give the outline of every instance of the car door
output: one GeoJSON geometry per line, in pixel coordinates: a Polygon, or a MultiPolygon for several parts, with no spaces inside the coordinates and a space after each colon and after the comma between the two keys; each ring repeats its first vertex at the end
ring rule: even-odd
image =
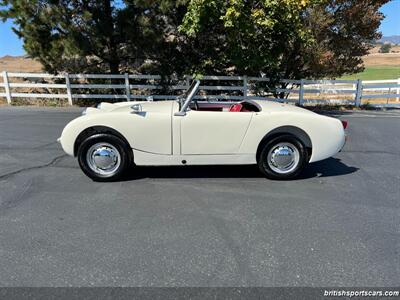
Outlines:
{"type": "Polygon", "coordinates": [[[134,112],[128,113],[125,119],[112,118],[115,124],[121,124],[121,126],[112,126],[120,129],[121,133],[124,133],[132,147],[136,150],[157,154],[170,155],[172,154],[172,131],[171,116],[174,102],[170,101],[160,101],[156,102],[149,102],[141,104],[143,111],[135,113],[134,112]]]}
{"type": "Polygon", "coordinates": [[[181,133],[181,154],[193,155],[196,154],[200,155],[209,154],[232,154],[237,153],[249,126],[253,112],[226,112],[204,111],[197,111],[193,110],[187,112],[185,116],[181,117],[180,131],[181,133]]]}

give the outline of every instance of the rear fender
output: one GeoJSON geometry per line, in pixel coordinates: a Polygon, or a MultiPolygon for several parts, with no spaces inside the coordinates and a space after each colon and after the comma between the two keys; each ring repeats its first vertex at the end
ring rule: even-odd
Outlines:
{"type": "Polygon", "coordinates": [[[296,137],[306,146],[308,153],[309,158],[311,157],[312,151],[312,143],[310,138],[306,132],[300,128],[299,127],[291,126],[281,126],[271,131],[265,135],[259,144],[256,154],[257,162],[263,147],[267,142],[276,137],[284,134],[288,134],[292,135],[296,137]]]}

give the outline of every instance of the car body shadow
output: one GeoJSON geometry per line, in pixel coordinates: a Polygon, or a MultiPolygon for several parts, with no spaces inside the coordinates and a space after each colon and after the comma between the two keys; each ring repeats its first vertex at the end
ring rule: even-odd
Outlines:
{"type": "MultiPolygon", "coordinates": [[[[261,173],[256,165],[231,165],[219,166],[214,165],[210,166],[176,166],[144,167],[135,167],[129,170],[125,176],[119,181],[128,181],[147,178],[222,178],[264,178],[263,174],[261,173]]],[[[346,175],[356,172],[358,168],[348,166],[336,158],[330,158],[323,161],[309,164],[301,174],[293,180],[302,180],[317,177],[328,177],[346,175]]]]}
{"type": "Polygon", "coordinates": [[[345,175],[357,172],[359,168],[347,165],[337,158],[328,158],[328,159],[314,163],[310,163],[300,175],[297,179],[305,179],[317,177],[332,177],[345,175]]]}

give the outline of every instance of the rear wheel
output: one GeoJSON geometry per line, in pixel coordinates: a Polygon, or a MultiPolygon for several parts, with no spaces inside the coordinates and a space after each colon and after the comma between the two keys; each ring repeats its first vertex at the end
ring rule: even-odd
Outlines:
{"type": "Polygon", "coordinates": [[[113,181],[119,179],[130,165],[132,161],[131,158],[131,149],[126,143],[116,136],[109,134],[99,133],[101,134],[96,134],[89,137],[84,140],[79,147],[77,155],[79,164],[84,173],[95,181],[113,181]]]}
{"type": "Polygon", "coordinates": [[[260,170],[267,178],[284,180],[293,178],[300,174],[300,173],[308,163],[308,158],[307,149],[299,139],[293,135],[285,134],[272,139],[264,144],[258,159],[258,165],[260,170]]]}

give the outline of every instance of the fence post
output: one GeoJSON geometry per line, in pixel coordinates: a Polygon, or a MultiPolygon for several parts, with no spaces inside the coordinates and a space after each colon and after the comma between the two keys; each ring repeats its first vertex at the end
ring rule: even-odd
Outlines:
{"type": "Polygon", "coordinates": [[[11,95],[9,82],[8,77],[7,71],[3,71],[3,80],[6,96],[7,101],[8,105],[11,105],[11,95]]]}
{"type": "Polygon", "coordinates": [[[360,79],[357,80],[357,86],[356,84],[357,88],[356,92],[355,103],[356,107],[360,107],[361,103],[362,93],[362,80],[360,79]]]}
{"type": "Polygon", "coordinates": [[[127,73],[124,74],[125,78],[125,82],[126,92],[127,101],[131,101],[130,86],[129,78],[129,74],[127,73]]]}
{"type": "Polygon", "coordinates": [[[303,106],[304,102],[304,81],[302,78],[300,82],[299,98],[299,106],[303,106]]]}
{"type": "MultiPolygon", "coordinates": [[[[396,94],[399,95],[400,93],[400,78],[398,78],[397,83],[398,87],[396,91],[396,94]]],[[[399,102],[400,100],[400,96],[397,96],[396,98],[396,102],[399,102]]]]}
{"type": "Polygon", "coordinates": [[[248,93],[248,79],[246,74],[243,78],[243,95],[244,99],[247,99],[248,93]]]}
{"type": "Polygon", "coordinates": [[[70,104],[72,107],[73,103],[72,92],[71,87],[69,75],[67,72],[65,75],[66,86],[68,99],[69,106],[70,104]]]}

